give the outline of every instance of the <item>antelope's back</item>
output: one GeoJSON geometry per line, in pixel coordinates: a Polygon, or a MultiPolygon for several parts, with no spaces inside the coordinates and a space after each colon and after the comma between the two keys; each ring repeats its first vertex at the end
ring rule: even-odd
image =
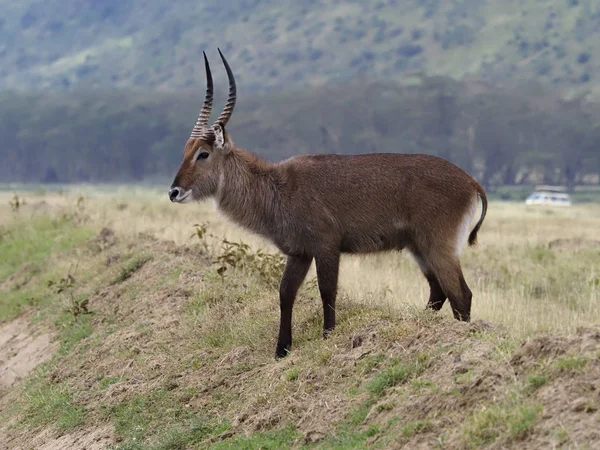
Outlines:
{"type": "Polygon", "coordinates": [[[431,155],[378,153],[359,155],[301,155],[282,162],[281,166],[287,173],[297,195],[305,195],[313,210],[322,213],[346,228],[381,228],[398,227],[416,222],[420,224],[429,223],[434,217],[440,220],[459,220],[476,199],[478,183],[469,175],[451,162],[431,155]]]}

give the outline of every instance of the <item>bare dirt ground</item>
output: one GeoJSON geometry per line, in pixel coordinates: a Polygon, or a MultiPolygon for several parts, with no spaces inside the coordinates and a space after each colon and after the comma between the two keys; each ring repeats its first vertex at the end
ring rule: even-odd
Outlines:
{"type": "Polygon", "coordinates": [[[36,367],[43,362],[49,360],[58,346],[51,341],[51,336],[46,332],[31,324],[28,317],[20,317],[10,322],[0,325],[0,395],[24,378],[36,367]]]}
{"type": "Polygon", "coordinates": [[[114,443],[113,431],[111,426],[106,424],[96,428],[91,427],[79,430],[70,434],[57,437],[50,428],[37,434],[25,445],[18,441],[10,443],[6,449],[30,449],[32,448],[42,450],[103,450],[114,443]]]}

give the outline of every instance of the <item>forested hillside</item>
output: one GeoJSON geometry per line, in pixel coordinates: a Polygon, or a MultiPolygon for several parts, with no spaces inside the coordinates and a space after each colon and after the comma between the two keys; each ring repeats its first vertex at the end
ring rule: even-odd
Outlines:
{"type": "MultiPolygon", "coordinates": [[[[565,100],[557,92],[534,86],[496,86],[485,82],[467,81],[461,82],[441,77],[423,77],[405,86],[392,82],[365,82],[360,80],[319,88],[257,94],[241,93],[229,130],[235,142],[269,159],[277,160],[300,153],[321,152],[349,153],[394,152],[435,154],[455,162],[474,175],[489,188],[505,184],[542,182],[565,183],[570,186],[584,181],[595,182],[600,171],[600,107],[579,98],[565,100]]],[[[194,91],[148,95],[126,91],[79,91],[67,94],[5,94],[0,97],[0,132],[2,136],[0,180],[58,182],[89,181],[137,181],[158,176],[168,180],[174,175],[203,97],[202,85],[194,91]]],[[[216,101],[215,111],[223,104],[222,94],[216,101]]]]}
{"type": "Polygon", "coordinates": [[[596,0],[390,0],[367,1],[313,0],[300,2],[292,0],[231,0],[220,2],[201,0],[180,0],[176,2],[124,0],[0,0],[0,88],[66,88],[89,86],[180,89],[197,83],[202,77],[201,51],[207,50],[216,58],[216,47],[220,46],[232,61],[243,87],[260,89],[298,85],[350,78],[359,71],[376,78],[401,79],[405,73],[416,70],[457,77],[473,73],[494,79],[534,80],[577,87],[589,87],[599,82],[600,48],[596,44],[600,35],[600,2],[596,0]]]}
{"type": "MultiPolygon", "coordinates": [[[[596,183],[600,169],[600,123],[594,76],[600,70],[600,1],[584,0],[507,1],[477,0],[384,0],[376,2],[343,1],[235,0],[220,3],[188,0],[167,3],[154,0],[26,0],[19,2],[0,1],[0,161],[0,182],[25,181],[62,182],[87,181],[125,181],[170,178],[180,161],[182,150],[204,95],[203,49],[209,53],[219,94],[226,90],[226,78],[215,49],[222,47],[236,74],[239,88],[238,103],[229,129],[236,143],[272,160],[310,152],[362,153],[379,151],[435,154],[454,161],[489,187],[505,184],[544,182],[575,184],[585,181],[596,183]]],[[[222,105],[222,94],[214,104],[222,105]]]]}

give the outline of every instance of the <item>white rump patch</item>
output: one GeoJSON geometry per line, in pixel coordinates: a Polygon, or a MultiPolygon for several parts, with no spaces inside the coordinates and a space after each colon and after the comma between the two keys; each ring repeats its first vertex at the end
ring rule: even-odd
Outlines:
{"type": "Polygon", "coordinates": [[[476,194],[464,215],[462,221],[459,226],[457,232],[455,247],[456,255],[459,256],[464,248],[467,241],[468,236],[470,232],[473,227],[473,220],[477,211],[477,208],[479,196],[476,194]]]}

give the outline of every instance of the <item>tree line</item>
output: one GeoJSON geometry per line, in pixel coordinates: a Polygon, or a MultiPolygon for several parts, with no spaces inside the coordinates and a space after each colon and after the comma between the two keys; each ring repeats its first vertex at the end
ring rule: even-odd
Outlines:
{"type": "MultiPolygon", "coordinates": [[[[236,143],[269,160],[279,160],[297,154],[319,152],[349,154],[380,152],[429,153],[451,160],[476,177],[488,190],[500,185],[541,183],[564,184],[570,187],[583,183],[597,183],[600,171],[600,105],[580,97],[566,99],[558,92],[535,85],[504,85],[478,80],[455,80],[446,77],[416,75],[404,83],[355,79],[344,84],[256,94],[242,92],[228,129],[236,143]]],[[[202,89],[188,92],[74,91],[59,93],[0,92],[0,182],[133,182],[159,177],[171,178],[181,160],[183,148],[194,122],[203,97],[202,89]]],[[[218,114],[226,92],[218,92],[213,117],[218,114]]]]}

